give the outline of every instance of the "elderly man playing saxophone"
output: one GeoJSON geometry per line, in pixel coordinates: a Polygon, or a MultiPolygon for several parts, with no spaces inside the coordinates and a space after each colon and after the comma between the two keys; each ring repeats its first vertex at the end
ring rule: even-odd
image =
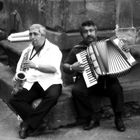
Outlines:
{"type": "Polygon", "coordinates": [[[59,95],[60,97],[62,87],[62,83],[60,67],[62,58],[62,54],[58,47],[50,42],[46,39],[46,31],[45,27],[39,24],[33,24],[29,29],[29,34],[31,42],[31,43],[22,53],[17,65],[16,73],[14,79],[17,82],[15,83],[21,85],[15,90],[14,90],[12,95],[9,101],[10,106],[14,109],[17,114],[21,117],[23,121],[20,127],[19,133],[19,137],[23,139],[29,136],[41,128],[43,128],[43,119],[50,110],[57,102],[59,95]],[[32,103],[35,99],[39,99],[37,98],[42,98],[42,101],[37,108],[33,109],[32,107],[32,103]]]}

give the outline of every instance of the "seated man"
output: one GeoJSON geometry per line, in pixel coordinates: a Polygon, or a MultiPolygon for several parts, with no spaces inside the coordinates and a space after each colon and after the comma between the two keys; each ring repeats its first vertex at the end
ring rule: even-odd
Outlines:
{"type": "Polygon", "coordinates": [[[88,88],[87,87],[84,79],[82,73],[84,70],[84,64],[77,61],[76,54],[82,51],[86,50],[90,43],[98,41],[96,34],[97,30],[97,28],[93,21],[87,21],[83,23],[82,23],[80,28],[80,32],[83,39],[79,44],[72,48],[72,49],[64,63],[63,68],[65,72],[70,73],[75,73],[76,75],[76,80],[73,87],[72,92],[73,99],[75,107],[77,114],[77,120],[79,123],[84,122],[83,125],[83,129],[85,130],[89,130],[100,125],[100,121],[101,113],[100,115],[101,101],[102,96],[109,97],[109,98],[111,102],[115,117],[115,124],[118,131],[125,131],[125,127],[122,118],[123,109],[124,99],[122,88],[117,78],[107,75],[103,76],[99,76],[97,83],[97,84],[88,88]]]}
{"type": "Polygon", "coordinates": [[[14,109],[17,114],[22,118],[23,122],[20,129],[19,134],[20,138],[25,138],[37,131],[40,127],[43,127],[43,119],[57,102],[59,95],[60,97],[62,87],[62,83],[60,67],[61,62],[62,58],[62,54],[58,47],[50,42],[46,39],[46,31],[45,27],[39,24],[33,24],[29,29],[29,34],[31,42],[31,43],[22,53],[18,63],[17,66],[15,77],[14,77],[16,85],[15,88],[12,93],[13,93],[9,101],[10,106],[14,109]],[[32,107],[32,103],[35,99],[39,99],[37,98],[42,98],[42,101],[37,108],[33,109],[32,107]]]}

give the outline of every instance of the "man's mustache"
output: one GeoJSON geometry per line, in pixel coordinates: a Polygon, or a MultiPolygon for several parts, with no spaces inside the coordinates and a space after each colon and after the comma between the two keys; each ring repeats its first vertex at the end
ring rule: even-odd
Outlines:
{"type": "Polygon", "coordinates": [[[95,40],[95,37],[91,36],[87,36],[87,39],[91,39],[95,40]]]}

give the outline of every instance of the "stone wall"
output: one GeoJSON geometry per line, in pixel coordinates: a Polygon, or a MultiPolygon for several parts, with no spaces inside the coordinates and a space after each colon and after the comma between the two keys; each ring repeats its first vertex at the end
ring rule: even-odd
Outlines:
{"type": "MultiPolygon", "coordinates": [[[[32,23],[40,23],[44,25],[49,29],[51,29],[57,31],[72,32],[77,30],[81,22],[87,19],[93,19],[98,25],[99,30],[112,30],[115,28],[116,22],[117,4],[119,0],[40,0],[42,1],[36,0],[0,0],[0,1],[4,3],[3,8],[0,12],[1,17],[2,17],[0,21],[1,28],[2,28],[9,31],[13,30],[16,31],[26,30],[32,23]]],[[[140,12],[140,1],[138,0],[133,0],[133,9],[135,9],[133,15],[134,25],[135,27],[139,27],[140,23],[140,18],[138,13],[140,12]]]]}
{"type": "Polygon", "coordinates": [[[61,29],[62,30],[66,31],[77,30],[77,29],[82,21],[87,19],[91,19],[95,20],[98,24],[100,29],[113,29],[115,26],[115,0],[85,0],[44,0],[40,1],[36,0],[5,0],[4,2],[6,6],[6,9],[8,12],[10,14],[16,10],[20,15],[22,20],[23,26],[23,27],[27,29],[32,23],[38,22],[52,29],[57,30],[61,29]]]}

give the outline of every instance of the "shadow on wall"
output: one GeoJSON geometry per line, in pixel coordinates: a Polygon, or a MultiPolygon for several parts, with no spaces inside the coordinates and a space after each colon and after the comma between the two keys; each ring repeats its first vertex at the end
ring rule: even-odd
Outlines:
{"type": "Polygon", "coordinates": [[[3,8],[3,3],[4,2],[0,1],[0,12],[3,8]]]}
{"type": "Polygon", "coordinates": [[[10,33],[14,33],[23,31],[24,30],[21,17],[18,11],[15,9],[14,11],[10,13],[10,25],[11,25],[10,29],[10,33]]]}
{"type": "MultiPolygon", "coordinates": [[[[4,31],[4,29],[2,29],[2,27],[0,27],[0,40],[5,39],[7,35],[6,35],[6,32],[4,31]]],[[[2,1],[0,1],[0,13],[1,13],[4,7],[4,5],[2,1]]],[[[2,22],[2,17],[1,17],[1,22],[0,23],[2,22]]],[[[0,25],[1,26],[1,25],[0,25]]]]}

